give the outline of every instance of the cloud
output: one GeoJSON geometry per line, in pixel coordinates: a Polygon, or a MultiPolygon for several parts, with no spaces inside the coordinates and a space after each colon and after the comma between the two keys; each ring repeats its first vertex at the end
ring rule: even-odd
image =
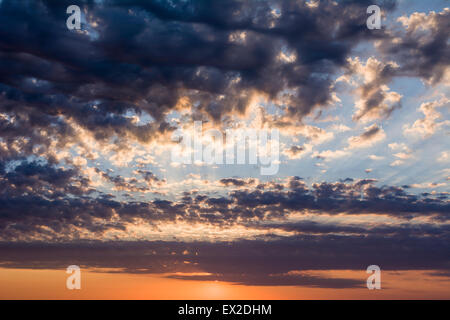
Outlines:
{"type": "Polygon", "coordinates": [[[341,158],[350,155],[350,153],[346,150],[333,150],[335,151],[329,150],[324,150],[326,151],[314,152],[312,155],[312,157],[319,159],[324,159],[327,161],[332,161],[330,160],[341,158]]]}
{"type": "Polygon", "coordinates": [[[351,128],[345,125],[341,124],[334,124],[331,126],[331,130],[341,133],[342,132],[346,132],[351,130],[351,128]]]}
{"type": "Polygon", "coordinates": [[[404,161],[402,160],[396,160],[394,161],[389,165],[393,167],[399,166],[404,164],[404,161]]]}
{"type": "Polygon", "coordinates": [[[368,122],[374,120],[384,119],[389,117],[394,110],[400,108],[402,95],[394,91],[390,91],[387,85],[396,74],[396,70],[400,67],[394,62],[382,62],[372,57],[368,58],[365,64],[361,63],[358,57],[348,59],[349,64],[347,74],[340,78],[356,86],[360,82],[351,78],[362,79],[363,84],[356,89],[356,93],[359,97],[355,104],[356,111],[353,116],[354,121],[368,122]]]}
{"type": "Polygon", "coordinates": [[[101,176],[105,180],[113,184],[113,190],[116,190],[132,192],[148,192],[155,191],[166,183],[165,179],[160,179],[150,171],[138,169],[133,172],[137,175],[141,175],[142,179],[139,179],[135,177],[130,178],[117,175],[114,176],[106,172],[102,172],[99,168],[94,168],[95,172],[101,176]]]}
{"type": "MultiPolygon", "coordinates": [[[[2,178],[2,192],[0,196],[0,226],[2,240],[35,239],[89,239],[101,236],[108,237],[115,233],[117,237],[129,237],[138,239],[142,236],[142,232],[132,236],[126,232],[119,234],[115,231],[134,227],[134,223],[156,226],[174,222],[192,224],[202,224],[224,228],[247,226],[250,221],[268,221],[289,217],[292,213],[307,212],[314,214],[346,214],[355,215],[366,214],[389,215],[405,219],[422,216],[444,221],[448,220],[449,205],[445,195],[424,195],[420,196],[406,193],[403,188],[391,186],[374,187],[375,180],[367,179],[363,180],[313,184],[310,188],[299,178],[291,177],[283,184],[272,181],[254,185],[252,180],[224,179],[221,183],[231,188],[228,194],[223,196],[218,195],[214,196],[197,192],[187,193],[179,200],[169,200],[157,199],[149,201],[137,201],[133,199],[121,199],[109,194],[104,194],[88,187],[73,173],[66,178],[67,172],[51,171],[51,176],[62,175],[60,182],[70,178],[73,182],[58,188],[58,184],[53,185],[46,180],[47,175],[38,174],[34,172],[41,172],[43,168],[33,169],[34,187],[34,192],[20,185],[19,181],[23,181],[23,172],[18,179],[17,174],[26,170],[19,167],[14,174],[4,174],[2,178]]],[[[27,180],[29,175],[25,174],[27,180]]]]}
{"type": "Polygon", "coordinates": [[[312,148],[310,146],[307,151],[307,146],[302,146],[292,145],[292,146],[284,150],[283,149],[283,154],[284,154],[290,159],[298,159],[302,157],[305,152],[311,151],[312,148]]]}
{"type": "Polygon", "coordinates": [[[369,159],[377,161],[382,160],[385,158],[382,156],[375,155],[371,155],[370,154],[369,159]]]}
{"type": "Polygon", "coordinates": [[[4,197],[13,197],[23,195],[29,195],[40,196],[51,199],[55,199],[62,196],[68,195],[79,196],[91,193],[95,191],[89,187],[89,181],[80,175],[80,172],[75,169],[71,169],[57,168],[52,165],[47,163],[22,161],[14,167],[2,172],[0,176],[1,195],[4,197]]]}
{"type": "Polygon", "coordinates": [[[423,183],[415,184],[411,184],[410,187],[415,188],[436,188],[443,187],[447,185],[446,183],[439,183],[429,182],[425,182],[423,183]]]}
{"type": "Polygon", "coordinates": [[[442,99],[434,101],[421,104],[419,109],[425,116],[424,118],[416,120],[412,125],[404,125],[403,132],[405,136],[411,136],[424,139],[429,137],[433,135],[442,128],[450,126],[450,120],[445,120],[439,121],[442,117],[441,113],[436,110],[437,108],[444,107],[449,108],[450,104],[450,100],[446,98],[442,98],[442,99]]]}
{"type": "Polygon", "coordinates": [[[82,268],[108,268],[111,272],[161,274],[173,278],[208,281],[216,280],[248,285],[302,286],[328,288],[351,288],[364,286],[367,278],[357,279],[338,278],[324,275],[319,276],[307,270],[363,270],[375,260],[385,270],[416,270],[421,269],[445,272],[449,270],[449,259],[446,253],[449,249],[448,232],[439,238],[414,236],[408,234],[393,236],[386,235],[362,237],[329,235],[315,236],[298,236],[270,241],[263,240],[209,243],[205,242],[193,242],[189,243],[156,241],[128,242],[102,242],[98,241],[51,244],[46,244],[41,242],[0,244],[0,262],[2,267],[17,268],[61,269],[75,263],[82,268]]]}
{"type": "MultiPolygon", "coordinates": [[[[325,159],[326,161],[330,161],[334,159],[350,156],[352,150],[370,147],[386,138],[386,135],[382,127],[378,126],[376,123],[368,127],[365,127],[365,131],[361,134],[357,136],[351,136],[348,140],[348,145],[340,150],[336,150],[315,151],[311,156],[320,159],[325,159]]],[[[374,159],[379,159],[375,156],[370,156],[374,159]]]]}
{"type": "Polygon", "coordinates": [[[382,53],[396,61],[399,65],[398,75],[406,76],[419,77],[428,83],[433,85],[438,83],[443,80],[446,72],[448,72],[449,66],[450,46],[448,41],[450,26],[449,20],[450,8],[445,8],[440,12],[431,11],[427,14],[425,13],[415,12],[408,16],[402,16],[398,18],[398,22],[404,27],[389,32],[390,36],[381,40],[376,43],[377,47],[382,53]]]}
{"type": "Polygon", "coordinates": [[[360,135],[351,137],[348,140],[348,149],[352,149],[365,148],[369,147],[385,139],[386,136],[383,129],[376,124],[374,124],[364,129],[367,130],[360,135]]]}
{"type": "Polygon", "coordinates": [[[224,178],[219,180],[220,183],[226,186],[230,186],[231,185],[237,187],[241,187],[254,184],[255,183],[255,179],[249,179],[231,178],[224,178]]]}
{"type": "Polygon", "coordinates": [[[450,151],[442,151],[438,159],[437,160],[438,162],[442,162],[445,163],[450,161],[450,151]]]}
{"type": "MultiPolygon", "coordinates": [[[[70,121],[93,133],[96,140],[103,141],[112,138],[147,142],[161,135],[168,135],[174,128],[168,124],[167,115],[178,108],[190,108],[192,115],[200,115],[216,122],[233,113],[244,113],[256,91],[266,95],[274,102],[281,101],[286,114],[299,120],[317,108],[321,108],[332,103],[332,75],[347,63],[346,59],[358,42],[375,37],[365,26],[365,3],[321,1],[316,9],[303,2],[231,1],[227,5],[190,1],[184,4],[147,3],[143,1],[86,1],[81,4],[87,20],[82,25],[83,32],[70,32],[65,25],[66,14],[61,14],[70,2],[65,1],[55,2],[41,0],[29,3],[6,0],[0,4],[0,28],[9,32],[1,34],[0,53],[4,71],[0,77],[1,113],[15,116],[22,129],[15,132],[16,137],[31,135],[35,127],[32,144],[43,142],[39,132],[51,123],[56,124],[50,135],[63,143],[70,135],[70,121]],[[129,112],[150,117],[151,121],[144,123],[136,122],[136,118],[127,116],[129,112]],[[279,14],[273,15],[273,4],[278,7],[279,14]],[[290,57],[280,60],[280,55],[290,57]],[[55,39],[47,44],[46,39],[55,39]]],[[[386,11],[394,7],[387,3],[386,11]]]]}
{"type": "Polygon", "coordinates": [[[407,145],[403,143],[399,143],[396,142],[388,144],[388,146],[391,150],[396,151],[411,152],[411,151],[407,145]]]}
{"type": "Polygon", "coordinates": [[[397,158],[397,159],[389,165],[393,167],[402,165],[406,162],[404,161],[414,157],[413,156],[412,152],[410,149],[406,144],[402,143],[391,143],[387,145],[390,149],[397,152],[392,155],[397,158]]]}

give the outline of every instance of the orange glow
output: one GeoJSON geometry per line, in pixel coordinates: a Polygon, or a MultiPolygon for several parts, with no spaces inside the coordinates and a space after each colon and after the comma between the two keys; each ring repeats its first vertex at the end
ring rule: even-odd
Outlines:
{"type": "MultiPolygon", "coordinates": [[[[428,275],[428,271],[412,271],[392,272],[386,271],[382,273],[382,290],[369,290],[365,288],[349,289],[331,289],[287,286],[250,286],[211,281],[196,281],[172,279],[159,275],[115,273],[101,273],[97,271],[82,271],[82,279],[81,290],[68,290],[65,286],[67,275],[63,270],[0,269],[0,299],[173,299],[177,300],[186,299],[309,299],[450,299],[450,293],[448,289],[449,283],[448,279],[428,275]]],[[[361,279],[363,286],[367,276],[364,271],[357,271],[346,270],[342,271],[329,271],[311,272],[317,274],[329,273],[328,275],[349,277],[361,279]]]]}

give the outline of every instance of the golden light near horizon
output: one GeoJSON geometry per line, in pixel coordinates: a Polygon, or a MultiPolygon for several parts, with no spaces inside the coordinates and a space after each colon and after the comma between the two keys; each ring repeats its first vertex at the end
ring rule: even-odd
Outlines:
{"type": "MultiPolygon", "coordinates": [[[[444,276],[436,279],[429,275],[430,271],[425,270],[417,271],[387,272],[383,274],[383,285],[387,290],[375,291],[371,292],[364,287],[353,289],[343,289],[331,290],[323,288],[288,286],[258,286],[244,285],[215,281],[180,280],[148,274],[104,273],[100,270],[93,272],[85,270],[82,274],[82,283],[81,290],[66,290],[65,285],[66,273],[62,270],[2,269],[0,271],[0,280],[3,285],[9,287],[8,291],[0,290],[0,299],[149,299],[161,299],[190,300],[194,299],[221,300],[244,300],[253,299],[257,300],[298,299],[414,299],[426,297],[430,299],[448,299],[448,282],[444,276]]],[[[366,273],[361,271],[347,270],[325,271],[319,273],[341,276],[360,278],[363,285],[366,278],[366,273]]]]}

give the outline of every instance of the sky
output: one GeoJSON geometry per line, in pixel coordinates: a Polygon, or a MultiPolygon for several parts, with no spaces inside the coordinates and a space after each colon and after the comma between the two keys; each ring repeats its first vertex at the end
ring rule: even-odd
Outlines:
{"type": "Polygon", "coordinates": [[[258,0],[238,1],[44,0],[26,1],[0,0],[0,299],[449,299],[450,265],[450,10],[449,1],[316,1],[258,0]],[[256,139],[237,146],[226,140],[228,130],[271,133],[267,145],[256,139]],[[81,267],[81,290],[66,289],[67,266],[81,267]],[[381,8],[381,29],[368,29],[366,8],[374,3],[381,8]],[[370,290],[365,286],[370,264],[381,268],[381,290],[370,290]],[[80,29],[68,29],[69,5],[77,5],[81,10],[80,29]],[[226,162],[226,152],[242,150],[246,156],[244,163],[226,162]],[[198,151],[213,145],[220,161],[210,162],[198,151]],[[275,170],[267,174],[263,157],[268,156],[275,170]],[[174,149],[191,160],[186,162],[174,157],[174,149]],[[187,143],[189,134],[199,145],[187,143]],[[249,161],[256,151],[259,157],[256,162],[249,161]]]}

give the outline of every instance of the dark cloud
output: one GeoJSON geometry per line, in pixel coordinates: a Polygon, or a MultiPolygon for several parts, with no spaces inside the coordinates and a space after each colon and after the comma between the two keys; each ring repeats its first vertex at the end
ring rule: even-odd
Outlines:
{"type": "Polygon", "coordinates": [[[315,221],[303,220],[303,221],[292,223],[266,223],[258,225],[256,227],[267,229],[279,229],[290,232],[294,232],[300,234],[335,234],[346,235],[350,234],[359,235],[382,236],[389,236],[393,237],[402,236],[447,236],[450,232],[450,225],[418,224],[402,224],[393,226],[385,225],[377,226],[369,225],[365,226],[356,224],[352,225],[347,224],[333,224],[315,221]]]}
{"type": "MultiPolygon", "coordinates": [[[[368,1],[320,1],[316,9],[301,1],[231,1],[216,3],[205,1],[166,2],[160,1],[84,1],[78,2],[87,14],[82,32],[68,31],[65,25],[65,8],[72,3],[68,1],[19,1],[5,0],[0,3],[0,111],[14,118],[15,123],[1,123],[2,138],[26,138],[22,150],[22,155],[32,154],[32,146],[40,145],[43,153],[53,137],[62,145],[74,139],[72,121],[94,133],[96,140],[107,141],[110,137],[148,141],[173,130],[166,120],[167,113],[175,109],[181,97],[189,97],[193,116],[206,116],[218,122],[231,112],[244,112],[254,91],[263,92],[271,98],[282,98],[286,112],[295,119],[301,118],[316,108],[325,106],[332,101],[332,78],[341,67],[349,67],[347,59],[355,46],[364,41],[376,39],[381,41],[377,49],[401,66],[396,69],[391,62],[377,66],[375,79],[359,88],[364,104],[354,118],[358,120],[372,113],[385,118],[401,104],[385,105],[388,93],[380,88],[395,76],[403,75],[418,76],[433,82],[439,81],[448,65],[448,10],[440,13],[431,13],[425,18],[417,16],[408,29],[369,31],[365,24],[368,1]],[[153,118],[151,123],[137,124],[126,115],[129,111],[140,115],[147,113],[153,118]],[[287,61],[279,58],[282,49],[284,54],[298,57],[287,61]],[[47,129],[45,136],[34,128],[47,129]],[[420,32],[419,25],[423,25],[427,32],[420,32]]],[[[395,7],[395,1],[384,1],[379,3],[387,13],[395,7]]]]}
{"type": "Polygon", "coordinates": [[[0,184],[1,188],[0,195],[4,197],[9,197],[13,198],[17,196],[28,195],[53,199],[70,195],[80,196],[88,194],[94,190],[89,188],[89,181],[85,178],[75,169],[71,169],[57,168],[50,164],[46,163],[21,161],[14,167],[9,169],[1,173],[0,180],[0,184]]]}
{"type": "Polygon", "coordinates": [[[449,205],[447,201],[431,198],[422,198],[416,195],[406,193],[402,188],[390,186],[377,187],[373,185],[374,180],[366,179],[348,183],[337,182],[333,183],[326,182],[314,184],[311,189],[306,188],[304,184],[297,184],[298,180],[294,180],[295,184],[288,190],[279,191],[275,190],[241,190],[232,192],[230,196],[240,208],[253,208],[257,213],[259,208],[270,206],[274,213],[281,214],[286,211],[297,210],[309,210],[334,214],[340,213],[355,214],[369,213],[378,214],[386,214],[406,218],[418,215],[431,215],[443,220],[448,220],[449,205]]]}
{"type": "Polygon", "coordinates": [[[366,127],[364,132],[358,136],[353,136],[348,139],[348,148],[352,149],[357,148],[364,148],[369,147],[378,142],[382,140],[386,137],[384,130],[377,124],[373,124],[372,126],[366,127]]]}
{"type": "Polygon", "coordinates": [[[172,274],[177,272],[190,273],[207,273],[211,275],[169,275],[172,277],[195,280],[217,280],[250,285],[291,285],[334,288],[363,287],[367,278],[355,279],[330,278],[314,275],[304,271],[313,270],[334,270],[347,269],[364,271],[370,265],[375,263],[385,270],[429,270],[433,269],[447,272],[450,266],[448,233],[445,238],[439,239],[432,237],[408,236],[389,237],[381,236],[299,236],[269,241],[263,240],[244,240],[232,242],[154,242],[93,242],[62,244],[28,243],[0,243],[0,262],[2,267],[14,268],[59,269],[65,268],[69,265],[76,264],[83,268],[116,268],[116,272],[135,273],[172,274]]]}
{"type": "Polygon", "coordinates": [[[222,185],[229,186],[231,185],[236,187],[240,187],[248,185],[254,184],[255,180],[254,179],[250,179],[232,178],[224,178],[219,181],[222,185]]]}
{"type": "Polygon", "coordinates": [[[287,158],[293,159],[297,158],[307,149],[303,146],[292,145],[292,146],[286,149],[283,153],[289,157],[287,158]]]}
{"type": "Polygon", "coordinates": [[[429,275],[438,277],[442,277],[449,278],[447,281],[449,281],[450,280],[450,271],[434,271],[436,272],[431,272],[427,274],[429,275]]]}
{"type": "Polygon", "coordinates": [[[379,132],[380,132],[380,128],[377,126],[373,126],[359,136],[363,140],[369,140],[379,132]]]}
{"type": "Polygon", "coordinates": [[[294,154],[301,153],[304,149],[304,147],[300,146],[291,146],[289,149],[290,152],[294,154]]]}
{"type": "MultiPolygon", "coordinates": [[[[120,200],[82,185],[85,182],[72,171],[31,164],[26,165],[22,164],[2,176],[1,181],[4,190],[0,198],[0,225],[2,239],[7,240],[38,237],[78,239],[83,237],[83,229],[99,235],[116,228],[124,229],[126,224],[138,221],[143,221],[155,226],[168,222],[183,221],[189,224],[203,223],[215,225],[222,228],[240,225],[266,229],[277,228],[281,230],[303,232],[314,233],[314,225],[305,225],[273,224],[273,219],[284,219],[294,212],[307,212],[312,214],[351,215],[366,214],[387,215],[405,220],[420,216],[429,217],[437,222],[449,221],[449,205],[448,200],[437,197],[415,195],[406,193],[402,188],[390,186],[376,187],[373,180],[368,179],[342,182],[314,184],[310,189],[299,177],[292,177],[287,188],[274,182],[262,183],[252,187],[242,186],[229,192],[227,196],[211,196],[186,192],[181,200],[170,200],[158,199],[145,202],[132,199],[120,200]]],[[[349,227],[347,231],[360,234],[419,233],[440,236],[447,231],[436,227],[411,225],[409,229],[405,226],[395,229],[349,227]]],[[[110,179],[117,187],[134,192],[143,190],[135,190],[138,186],[120,176],[115,176],[110,179]]],[[[316,228],[323,233],[329,233],[330,226],[322,224],[316,228]]],[[[344,226],[335,226],[335,233],[345,233],[344,226]]]]}
{"type": "Polygon", "coordinates": [[[154,191],[156,187],[160,186],[165,183],[165,179],[160,179],[155,175],[151,172],[147,170],[136,170],[135,173],[141,175],[142,178],[141,181],[135,176],[128,178],[124,177],[120,175],[113,175],[110,173],[101,171],[101,170],[95,167],[95,171],[103,177],[104,179],[113,184],[114,188],[118,190],[130,192],[148,192],[152,190],[154,191]]]}
{"type": "Polygon", "coordinates": [[[364,285],[363,281],[357,279],[343,278],[335,278],[323,276],[316,276],[301,272],[299,273],[277,274],[252,274],[246,273],[224,274],[200,275],[172,275],[168,278],[186,280],[209,281],[222,281],[245,285],[260,286],[297,286],[306,287],[327,288],[338,289],[363,287],[364,285]]]}
{"type": "Polygon", "coordinates": [[[395,92],[388,90],[387,86],[398,73],[398,66],[392,62],[383,63],[373,58],[369,58],[365,65],[360,64],[359,59],[351,60],[349,68],[349,73],[361,73],[360,76],[364,77],[369,75],[357,89],[356,92],[359,97],[359,100],[356,105],[357,109],[353,117],[353,121],[368,121],[376,119],[384,119],[389,117],[394,110],[401,107],[401,95],[395,92]]]}
{"type": "Polygon", "coordinates": [[[450,64],[450,9],[446,8],[440,12],[431,11],[427,14],[415,13],[409,16],[402,17],[400,21],[403,25],[403,27],[391,31],[390,37],[387,37],[379,43],[378,49],[389,58],[395,61],[400,65],[396,75],[419,77],[428,81],[432,84],[438,83],[443,77],[450,64]]]}
{"type": "MultiPolygon", "coordinates": [[[[81,33],[67,30],[65,8],[72,3],[68,1],[18,1],[4,0],[0,5],[0,111],[18,118],[21,123],[10,135],[31,137],[34,144],[44,143],[41,136],[33,137],[32,128],[41,128],[57,123],[53,133],[62,143],[71,132],[65,127],[70,120],[93,132],[98,140],[103,140],[112,136],[147,141],[172,129],[165,119],[166,114],[175,108],[180,97],[189,97],[194,109],[193,114],[202,113],[217,121],[231,111],[244,112],[254,91],[263,92],[273,98],[281,93],[288,102],[287,111],[294,116],[302,118],[315,108],[327,105],[331,100],[331,78],[338,68],[346,64],[346,58],[360,41],[379,37],[383,32],[375,34],[365,27],[367,2],[349,1],[321,1],[318,8],[311,8],[303,2],[281,1],[231,1],[215,3],[208,1],[165,2],[157,1],[84,1],[79,2],[86,14],[81,33]],[[147,113],[154,119],[152,123],[137,125],[124,115],[131,111],[138,114],[147,113]],[[292,52],[298,59],[287,64],[279,59],[282,47],[286,53],[292,52]]],[[[383,5],[386,11],[392,9],[393,2],[385,1],[383,5]]]]}

